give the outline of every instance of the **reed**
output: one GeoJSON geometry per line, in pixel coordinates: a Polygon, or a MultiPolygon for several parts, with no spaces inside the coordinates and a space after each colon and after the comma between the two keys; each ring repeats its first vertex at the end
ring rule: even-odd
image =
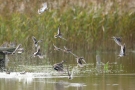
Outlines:
{"type": "Polygon", "coordinates": [[[37,0],[31,1],[32,0],[27,1],[23,0],[18,1],[18,2],[14,0],[9,0],[11,1],[6,1],[5,0],[6,4],[2,3],[1,7],[0,22],[0,35],[1,33],[0,40],[1,44],[6,41],[8,42],[13,41],[18,42],[16,43],[21,43],[26,50],[28,54],[31,54],[32,47],[31,47],[33,43],[31,37],[34,36],[38,39],[43,39],[42,47],[43,51],[44,52],[48,52],[48,55],[53,49],[53,43],[62,47],[65,45],[68,47],[72,48],[75,52],[76,50],[89,51],[95,51],[99,50],[103,51],[105,50],[109,50],[113,51],[112,45],[113,41],[109,39],[113,36],[121,36],[125,40],[124,42],[129,44],[127,48],[132,49],[134,48],[133,42],[134,44],[135,34],[135,29],[134,31],[135,23],[135,14],[130,8],[126,2],[128,2],[129,1],[118,2],[114,0],[115,1],[101,2],[93,2],[88,0],[82,1],[60,0],[49,1],[48,4],[49,10],[39,15],[37,11],[40,6],[41,2],[35,1],[37,0]],[[63,32],[64,36],[69,41],[63,41],[59,39],[54,39],[54,36],[57,32],[58,26],[60,25],[61,32],[63,32]],[[16,9],[15,5],[17,5],[16,9]],[[8,4],[11,3],[12,1],[12,4],[8,4]]]}

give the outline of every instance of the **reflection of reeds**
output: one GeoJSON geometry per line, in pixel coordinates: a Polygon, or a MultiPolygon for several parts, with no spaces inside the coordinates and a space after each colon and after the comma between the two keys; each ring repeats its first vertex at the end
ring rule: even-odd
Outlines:
{"type": "Polygon", "coordinates": [[[39,6],[42,2],[28,0],[31,2],[28,2],[21,0],[21,2],[14,2],[14,0],[9,0],[11,1],[4,1],[0,6],[1,8],[0,13],[1,11],[0,20],[0,33],[1,35],[0,42],[5,42],[16,41],[17,43],[21,43],[26,49],[27,54],[31,49],[32,43],[31,36],[35,36],[39,39],[43,39],[43,50],[48,51],[50,51],[54,48],[49,46],[53,44],[58,44],[54,38],[53,36],[56,34],[57,28],[60,24],[61,26],[61,30],[63,33],[65,38],[67,38],[69,43],[62,41],[60,45],[64,46],[63,45],[67,44],[66,47],[70,46],[74,51],[78,49],[81,50],[112,50],[112,40],[110,40],[110,37],[115,36],[119,36],[123,37],[125,41],[124,42],[129,44],[130,47],[133,48],[132,44],[135,37],[135,29],[134,31],[135,23],[135,19],[134,21],[135,14],[134,12],[129,10],[128,6],[124,8],[124,5],[128,5],[124,2],[119,2],[118,4],[115,0],[114,2],[96,3],[96,4],[88,0],[85,0],[85,2],[69,0],[65,2],[62,0],[58,1],[60,2],[54,1],[51,2],[53,3],[48,2],[48,10],[40,15],[38,15],[37,11],[40,6],[39,6]],[[4,5],[4,2],[8,2],[6,3],[4,5]]]}

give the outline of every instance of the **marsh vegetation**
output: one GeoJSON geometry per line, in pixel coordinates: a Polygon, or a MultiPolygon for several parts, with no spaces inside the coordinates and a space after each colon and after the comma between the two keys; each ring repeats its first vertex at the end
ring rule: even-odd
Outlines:
{"type": "Polygon", "coordinates": [[[0,41],[2,45],[5,42],[16,42],[18,45],[20,42],[25,49],[25,52],[21,55],[9,56],[12,62],[8,64],[14,67],[21,64],[25,65],[29,64],[32,65],[36,63],[38,65],[51,64],[62,60],[63,59],[69,60],[68,63],[74,63],[74,57],[67,55],[63,53],[54,51],[53,43],[54,44],[62,48],[65,46],[71,49],[75,54],[81,55],[85,58],[87,63],[91,63],[95,62],[95,58],[96,54],[101,54],[106,52],[114,54],[106,57],[102,56],[104,63],[108,62],[113,62],[117,61],[117,56],[113,55],[116,53],[119,53],[119,49],[114,43],[111,39],[112,36],[118,36],[122,37],[122,39],[126,44],[126,49],[132,57],[122,59],[125,65],[128,62],[125,60],[129,60],[128,64],[132,66],[133,62],[133,57],[134,59],[133,53],[129,52],[134,51],[135,45],[134,47],[135,32],[134,28],[135,24],[134,16],[135,18],[134,5],[134,1],[132,0],[131,1],[125,0],[124,1],[118,0],[101,0],[97,1],[83,0],[73,0],[75,1],[67,0],[52,0],[47,1],[43,0],[42,1],[30,0],[6,0],[4,1],[0,0],[0,11],[0,41]],[[34,36],[38,39],[43,39],[41,46],[42,53],[46,54],[45,60],[40,60],[37,58],[29,58],[33,52],[32,44],[33,46],[32,36],[34,36]],[[55,39],[54,36],[57,32],[59,25],[62,33],[67,40],[68,41],[64,41],[60,39],[55,39]],[[38,14],[38,10],[43,2],[47,2],[48,10],[41,14],[38,14]]]}

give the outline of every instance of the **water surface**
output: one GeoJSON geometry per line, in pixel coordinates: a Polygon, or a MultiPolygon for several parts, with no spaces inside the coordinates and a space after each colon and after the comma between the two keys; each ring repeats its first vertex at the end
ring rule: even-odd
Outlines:
{"type": "Polygon", "coordinates": [[[11,61],[11,59],[8,63],[8,68],[7,68],[10,72],[10,74],[6,74],[6,72],[1,72],[0,75],[0,90],[91,90],[135,90],[135,78],[134,67],[134,63],[132,63],[134,59],[134,53],[129,52],[129,55],[118,59],[117,56],[118,53],[110,52],[106,52],[102,53],[98,53],[101,59],[101,62],[105,65],[97,66],[96,62],[96,57],[97,53],[83,53],[79,55],[84,55],[84,57],[87,63],[82,68],[77,66],[76,60],[74,57],[62,54],[64,56],[56,58],[50,56],[48,60],[44,60],[34,59],[30,61],[27,60],[27,63],[25,64],[26,61],[22,61],[20,57],[20,59],[16,61],[11,61]],[[68,60],[64,65],[64,72],[58,72],[53,69],[52,65],[56,63],[61,61],[64,57],[68,60]],[[69,65],[69,71],[72,75],[72,80],[68,79],[67,69],[65,68],[69,65]],[[19,74],[24,71],[27,73],[23,74],[19,74]]]}
{"type": "Polygon", "coordinates": [[[64,78],[63,76],[55,77],[52,76],[51,78],[46,76],[44,76],[40,74],[36,73],[30,73],[32,74],[25,73],[27,74],[23,76],[27,76],[28,77],[19,76],[19,75],[15,77],[9,78],[0,78],[0,90],[91,90],[89,89],[94,90],[134,90],[135,88],[134,83],[135,85],[135,74],[131,74],[125,75],[126,74],[117,75],[119,74],[109,75],[98,75],[83,77],[74,77],[74,79],[72,80],[67,79],[66,75],[64,78]],[[33,75],[31,74],[39,75],[39,76],[39,77],[31,77],[28,75],[33,75]]]}

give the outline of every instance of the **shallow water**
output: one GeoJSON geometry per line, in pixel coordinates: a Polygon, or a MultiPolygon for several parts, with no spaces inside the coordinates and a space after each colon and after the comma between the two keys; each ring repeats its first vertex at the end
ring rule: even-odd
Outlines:
{"type": "Polygon", "coordinates": [[[109,52],[107,52],[97,54],[100,56],[101,62],[105,64],[104,66],[97,66],[96,63],[96,57],[97,53],[83,53],[84,57],[87,63],[82,68],[78,66],[77,65],[74,57],[66,55],[63,54],[63,57],[55,58],[49,58],[50,62],[44,62],[43,60],[36,59],[31,63],[31,62],[30,61],[29,64],[22,63],[26,61],[17,60],[19,61],[12,61],[10,60],[8,64],[8,70],[11,71],[10,74],[6,74],[6,72],[1,72],[0,75],[0,90],[91,90],[135,90],[135,85],[134,60],[134,53],[129,52],[128,56],[123,57],[118,59],[117,57],[117,53],[109,52]],[[53,64],[59,62],[63,59],[64,56],[68,61],[64,64],[64,72],[59,72],[55,71],[52,67],[53,64]],[[72,79],[70,80],[69,81],[66,67],[69,66],[69,71],[72,75],[72,79]],[[23,74],[19,74],[24,71],[27,73],[23,74]],[[37,64],[36,62],[38,60],[37,64]]]}
{"type": "MultiPolygon", "coordinates": [[[[48,76],[44,76],[45,73],[27,73],[23,75],[19,76],[19,74],[17,75],[17,73],[12,73],[15,74],[16,74],[16,77],[8,77],[8,76],[4,78],[0,78],[0,90],[91,90],[89,89],[94,90],[134,90],[135,88],[134,83],[135,85],[135,74],[127,74],[129,75],[124,74],[118,75],[119,74],[107,75],[98,75],[83,77],[75,77],[71,80],[70,80],[65,76],[52,77],[48,76]],[[33,75],[38,75],[34,77],[33,75]]],[[[9,75],[10,76],[10,73],[9,75]]]]}

